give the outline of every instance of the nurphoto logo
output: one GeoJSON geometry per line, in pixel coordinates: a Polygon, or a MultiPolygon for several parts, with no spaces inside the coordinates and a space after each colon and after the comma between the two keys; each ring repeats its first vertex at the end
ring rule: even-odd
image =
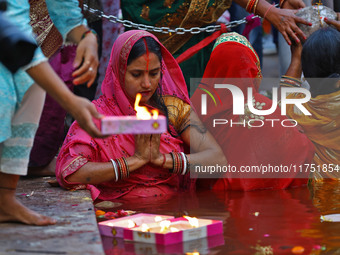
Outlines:
{"type": "MultiPolygon", "coordinates": [[[[281,90],[281,115],[286,115],[286,107],[288,104],[292,104],[296,106],[303,114],[308,115],[312,114],[302,105],[311,99],[310,91],[304,88],[282,87],[281,90]],[[301,93],[306,96],[303,98],[287,98],[287,95],[291,93],[301,93]]],[[[235,85],[227,84],[215,84],[214,87],[216,89],[226,89],[230,91],[232,95],[233,101],[233,115],[245,115],[245,98],[242,90],[235,85]]],[[[263,116],[272,114],[278,106],[278,88],[272,88],[272,105],[269,109],[263,110],[257,109],[254,107],[252,102],[253,98],[253,88],[249,87],[247,89],[247,103],[249,110],[252,114],[259,115],[263,116]]],[[[201,94],[201,115],[207,115],[207,94],[201,94]]],[[[201,89],[206,92],[207,92],[214,102],[217,106],[215,99],[211,93],[205,89],[201,89]]]]}

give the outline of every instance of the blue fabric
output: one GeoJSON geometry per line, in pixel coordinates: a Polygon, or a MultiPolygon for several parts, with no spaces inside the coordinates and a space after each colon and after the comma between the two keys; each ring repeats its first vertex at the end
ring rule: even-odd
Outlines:
{"type": "Polygon", "coordinates": [[[9,138],[12,134],[11,127],[11,121],[13,116],[18,108],[21,101],[24,95],[27,90],[33,83],[33,81],[25,71],[20,70],[13,74],[6,68],[0,63],[0,105],[1,103],[0,112],[0,142],[2,142],[9,138]]]}
{"type": "MultiPolygon", "coordinates": [[[[28,0],[7,0],[7,9],[5,13],[4,11],[4,16],[11,22],[18,27],[18,29],[29,37],[34,38],[33,34],[32,33],[32,29],[29,23],[30,22],[29,13],[29,5],[28,0]]],[[[29,65],[27,66],[30,66],[34,63],[43,61],[45,58],[40,48],[37,48],[33,59],[29,65]]],[[[32,84],[34,80],[30,80],[30,84],[32,84]]],[[[26,70],[27,67],[22,68],[26,70]]]]}
{"type": "Polygon", "coordinates": [[[50,17],[56,27],[61,34],[64,40],[69,32],[75,27],[81,24],[87,25],[86,19],[84,19],[79,6],[79,2],[76,0],[46,0],[46,4],[49,12],[50,17]]]}
{"type": "Polygon", "coordinates": [[[36,131],[38,125],[33,123],[22,123],[24,124],[12,125],[12,137],[8,139],[2,144],[2,148],[0,164],[0,168],[2,173],[21,175],[26,175],[27,171],[28,160],[33,142],[33,138],[36,131]]]}
{"type": "MultiPolygon", "coordinates": [[[[34,82],[24,70],[24,68],[20,69],[14,74],[13,74],[5,67],[0,62],[0,100],[1,104],[0,111],[0,143],[12,136],[11,125],[11,121],[13,116],[18,108],[21,101],[24,95],[28,89],[34,82]]],[[[29,24],[29,4],[27,0],[15,0],[17,1],[9,0],[7,6],[7,11],[3,14],[8,20],[18,27],[18,29],[28,36],[32,37],[32,30],[29,24]]],[[[34,58],[29,65],[43,61],[46,59],[40,49],[38,48],[35,52],[34,58]]]]}
{"type": "MultiPolygon", "coordinates": [[[[33,59],[29,65],[20,69],[14,74],[13,74],[5,67],[0,63],[0,120],[0,143],[12,136],[11,125],[12,118],[19,106],[25,93],[34,82],[25,71],[26,69],[47,60],[46,59],[40,48],[37,48],[33,59]]],[[[77,0],[46,0],[46,2],[50,12],[51,18],[65,39],[68,32],[77,26],[85,23],[80,10],[77,0]]],[[[18,29],[28,36],[33,37],[32,33],[32,29],[29,23],[29,8],[30,8],[28,0],[7,0],[7,9],[3,16],[18,27],[18,29]]]]}
{"type": "Polygon", "coordinates": [[[12,126],[12,130],[13,136],[18,142],[19,143],[15,142],[15,144],[6,144],[11,140],[7,140],[4,144],[4,147],[2,153],[2,160],[3,160],[7,158],[18,159],[23,159],[28,160],[32,144],[33,144],[33,138],[38,125],[37,124],[29,123],[23,123],[25,124],[13,125],[12,126]]]}

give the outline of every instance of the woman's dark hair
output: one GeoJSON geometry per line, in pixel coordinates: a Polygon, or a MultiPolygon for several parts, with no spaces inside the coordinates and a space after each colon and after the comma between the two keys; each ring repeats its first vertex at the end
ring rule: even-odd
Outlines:
{"type": "Polygon", "coordinates": [[[131,50],[127,61],[127,65],[128,65],[134,60],[146,53],[146,47],[147,44],[148,51],[153,53],[157,55],[161,63],[162,57],[161,48],[159,44],[156,40],[151,37],[144,37],[140,39],[139,39],[134,45],[131,50]],[[146,45],[145,46],[145,41],[146,43],[146,45]]]}
{"type": "Polygon", "coordinates": [[[333,28],[329,27],[315,31],[306,41],[303,46],[302,55],[302,68],[304,75],[307,79],[311,87],[310,89],[313,97],[323,94],[328,94],[337,91],[335,87],[334,79],[323,80],[309,79],[307,78],[336,78],[340,73],[340,32],[333,28]]]}

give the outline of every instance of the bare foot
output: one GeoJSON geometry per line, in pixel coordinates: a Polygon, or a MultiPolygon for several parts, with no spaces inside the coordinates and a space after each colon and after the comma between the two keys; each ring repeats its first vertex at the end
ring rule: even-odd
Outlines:
{"type": "Polygon", "coordinates": [[[29,209],[23,205],[13,196],[4,195],[6,196],[0,196],[0,223],[5,222],[19,222],[30,225],[44,226],[45,225],[51,225],[56,223],[56,220],[43,215],[37,213],[29,209]]]}

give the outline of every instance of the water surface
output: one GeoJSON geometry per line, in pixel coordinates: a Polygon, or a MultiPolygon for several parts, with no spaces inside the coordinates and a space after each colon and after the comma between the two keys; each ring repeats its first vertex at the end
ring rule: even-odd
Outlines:
{"type": "Polygon", "coordinates": [[[316,184],[311,188],[303,187],[284,190],[266,190],[247,192],[223,192],[217,193],[210,190],[198,191],[192,194],[188,193],[183,193],[170,197],[157,197],[141,199],[131,201],[115,200],[123,204],[111,211],[122,209],[148,213],[172,215],[178,217],[186,215],[202,218],[215,219],[223,221],[224,227],[224,234],[174,245],[164,246],[133,242],[129,242],[116,238],[102,237],[106,254],[182,254],[197,251],[201,254],[294,254],[291,249],[304,249],[303,254],[340,254],[340,222],[324,222],[319,219],[321,215],[340,213],[340,182],[328,180],[322,183],[316,184]]]}

